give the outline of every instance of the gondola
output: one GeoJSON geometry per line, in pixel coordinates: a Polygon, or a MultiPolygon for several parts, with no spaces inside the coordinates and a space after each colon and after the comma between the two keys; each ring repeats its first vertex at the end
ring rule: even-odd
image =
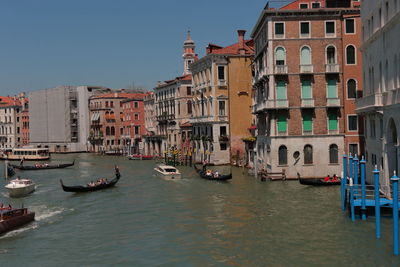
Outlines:
{"type": "Polygon", "coordinates": [[[64,185],[62,180],[60,178],[60,182],[62,187],[65,192],[89,192],[96,191],[112,187],[118,182],[121,176],[119,170],[117,166],[115,168],[115,178],[108,182],[99,184],[94,186],[87,186],[89,185],[83,186],[68,186],[64,185]]]}
{"type": "Polygon", "coordinates": [[[220,174],[219,173],[218,177],[215,177],[211,175],[206,175],[204,171],[200,169],[197,168],[196,164],[194,164],[194,168],[201,178],[210,180],[221,181],[225,181],[231,179],[232,179],[232,173],[224,175],[220,174]]]}
{"type": "Polygon", "coordinates": [[[322,186],[329,186],[340,185],[341,183],[341,181],[340,180],[336,181],[324,181],[324,179],[322,178],[301,178],[299,174],[298,175],[298,179],[300,184],[305,185],[322,186]]]}
{"type": "Polygon", "coordinates": [[[53,169],[64,168],[69,167],[74,165],[75,159],[74,161],[70,163],[58,164],[53,165],[47,164],[42,164],[31,166],[18,165],[10,164],[11,167],[21,170],[36,170],[53,169]]]}

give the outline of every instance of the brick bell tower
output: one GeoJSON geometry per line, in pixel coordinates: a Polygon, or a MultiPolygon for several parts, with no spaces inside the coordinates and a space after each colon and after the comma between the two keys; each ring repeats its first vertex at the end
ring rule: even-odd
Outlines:
{"type": "Polygon", "coordinates": [[[184,42],[184,47],[183,45],[184,51],[183,57],[184,61],[184,70],[183,75],[191,74],[191,72],[189,68],[190,64],[194,62],[197,58],[197,56],[195,53],[195,43],[191,38],[190,31],[188,31],[187,38],[184,42]]]}

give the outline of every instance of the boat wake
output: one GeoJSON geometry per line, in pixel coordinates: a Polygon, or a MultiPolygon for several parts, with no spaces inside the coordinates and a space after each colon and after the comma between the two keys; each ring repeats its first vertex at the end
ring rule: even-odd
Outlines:
{"type": "Polygon", "coordinates": [[[27,231],[35,229],[38,227],[38,224],[34,222],[32,223],[22,227],[11,231],[1,236],[0,239],[3,239],[17,236],[27,231]]]}
{"type": "Polygon", "coordinates": [[[36,213],[35,220],[38,221],[45,221],[45,220],[60,214],[66,211],[66,209],[58,207],[50,208],[43,206],[41,206],[35,209],[34,207],[33,209],[36,213]]]}

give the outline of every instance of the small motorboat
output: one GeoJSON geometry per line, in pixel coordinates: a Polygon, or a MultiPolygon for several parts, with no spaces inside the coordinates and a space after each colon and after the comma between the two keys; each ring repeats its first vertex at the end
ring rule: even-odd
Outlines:
{"type": "Polygon", "coordinates": [[[110,182],[106,179],[102,178],[103,179],[98,179],[98,182],[92,184],[90,183],[85,186],[68,186],[64,185],[62,180],[60,178],[60,182],[62,187],[65,192],[89,192],[96,191],[112,187],[118,182],[121,176],[118,168],[116,165],[115,170],[115,178],[113,178],[110,182]]]}
{"type": "Polygon", "coordinates": [[[25,166],[22,164],[18,165],[12,164],[10,164],[10,166],[16,169],[23,170],[36,170],[53,169],[64,168],[69,167],[74,165],[75,159],[74,161],[70,163],[58,164],[53,164],[53,165],[45,163],[36,164],[32,166],[25,166]]]}
{"type": "Polygon", "coordinates": [[[134,155],[129,155],[128,158],[130,160],[152,160],[154,157],[151,155],[146,155],[132,154],[134,155]]]}
{"type": "Polygon", "coordinates": [[[340,177],[332,180],[324,181],[324,178],[301,178],[298,172],[298,179],[300,184],[304,185],[323,186],[329,186],[340,185],[341,183],[340,177]]]}
{"type": "Polygon", "coordinates": [[[181,174],[178,169],[173,166],[161,164],[154,168],[158,177],[168,180],[179,179],[181,179],[181,174]]]}
{"type": "Polygon", "coordinates": [[[10,206],[6,208],[1,207],[0,210],[0,234],[3,234],[16,228],[26,224],[30,222],[34,221],[35,213],[36,212],[31,212],[26,208],[14,209],[10,206]]]}
{"type": "Polygon", "coordinates": [[[36,187],[35,183],[30,179],[22,179],[18,177],[17,179],[14,179],[9,182],[5,187],[9,192],[9,196],[12,197],[23,197],[35,191],[36,187]]]}
{"type": "Polygon", "coordinates": [[[215,171],[209,170],[208,172],[201,169],[198,169],[196,165],[194,163],[194,168],[201,178],[210,180],[221,181],[225,181],[233,178],[231,173],[229,174],[224,175],[216,173],[215,171]]]}

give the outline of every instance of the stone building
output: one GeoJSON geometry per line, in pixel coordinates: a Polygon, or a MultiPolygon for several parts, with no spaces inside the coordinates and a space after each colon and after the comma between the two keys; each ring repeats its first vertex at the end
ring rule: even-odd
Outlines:
{"type": "Polygon", "coordinates": [[[207,55],[192,64],[191,68],[193,80],[192,114],[191,123],[193,128],[192,133],[193,154],[196,161],[201,161],[206,160],[215,164],[221,164],[238,163],[243,160],[245,156],[245,145],[242,139],[249,135],[247,129],[251,124],[251,65],[253,54],[253,41],[244,39],[245,31],[239,29],[238,34],[238,42],[227,47],[223,47],[213,44],[209,44],[207,48],[207,55]]]}
{"type": "Polygon", "coordinates": [[[144,99],[145,95],[143,94],[139,94],[131,98],[121,101],[123,108],[123,136],[122,134],[124,150],[125,150],[127,154],[143,154],[143,138],[146,132],[145,125],[144,99]]]}
{"type": "MultiPolygon", "coordinates": [[[[189,32],[187,38],[184,42],[183,67],[183,75],[167,81],[161,82],[153,89],[154,94],[152,100],[145,101],[146,105],[150,107],[154,104],[155,116],[155,133],[150,132],[146,137],[146,151],[151,155],[157,155],[162,156],[164,152],[168,151],[172,148],[181,151],[181,155],[190,151],[190,144],[187,137],[190,136],[191,126],[188,127],[192,112],[192,107],[191,103],[192,95],[192,76],[189,67],[197,58],[195,51],[195,44],[191,37],[189,32]]],[[[147,112],[146,114],[150,116],[151,108],[145,108],[147,112]]]]}
{"type": "Polygon", "coordinates": [[[0,96],[0,149],[9,149],[22,146],[23,143],[21,137],[22,132],[21,125],[21,116],[23,109],[22,101],[24,101],[24,97],[11,96],[0,96]]]}
{"type": "Polygon", "coordinates": [[[253,92],[254,101],[253,112],[257,118],[256,169],[264,169],[271,172],[279,172],[284,169],[289,177],[296,177],[297,173],[305,177],[321,177],[341,173],[341,155],[345,153],[362,154],[363,121],[355,112],[355,100],[362,93],[361,56],[359,51],[361,27],[359,3],[355,1],[313,0],[297,0],[279,9],[264,9],[252,33],[255,44],[253,92]]]}
{"type": "Polygon", "coordinates": [[[108,88],[91,86],[59,86],[55,88],[40,90],[29,93],[29,132],[30,144],[37,147],[48,147],[50,152],[84,152],[89,150],[89,115],[88,100],[90,96],[102,93],[108,90],[108,88]]]}
{"type": "Polygon", "coordinates": [[[361,8],[361,13],[363,40],[361,48],[363,60],[363,70],[364,84],[363,97],[357,101],[357,113],[365,117],[365,153],[367,161],[366,167],[367,171],[367,179],[371,184],[373,181],[372,171],[376,167],[380,170],[381,184],[386,192],[390,183],[389,179],[395,171],[399,174],[400,156],[400,63],[400,0],[363,0],[361,8]]]}
{"type": "Polygon", "coordinates": [[[143,99],[146,93],[129,93],[122,90],[118,92],[111,92],[90,97],[89,101],[90,117],[90,134],[89,138],[90,144],[90,151],[95,152],[110,152],[123,153],[126,149],[126,140],[124,140],[124,113],[123,102],[129,99],[143,99]]]}

